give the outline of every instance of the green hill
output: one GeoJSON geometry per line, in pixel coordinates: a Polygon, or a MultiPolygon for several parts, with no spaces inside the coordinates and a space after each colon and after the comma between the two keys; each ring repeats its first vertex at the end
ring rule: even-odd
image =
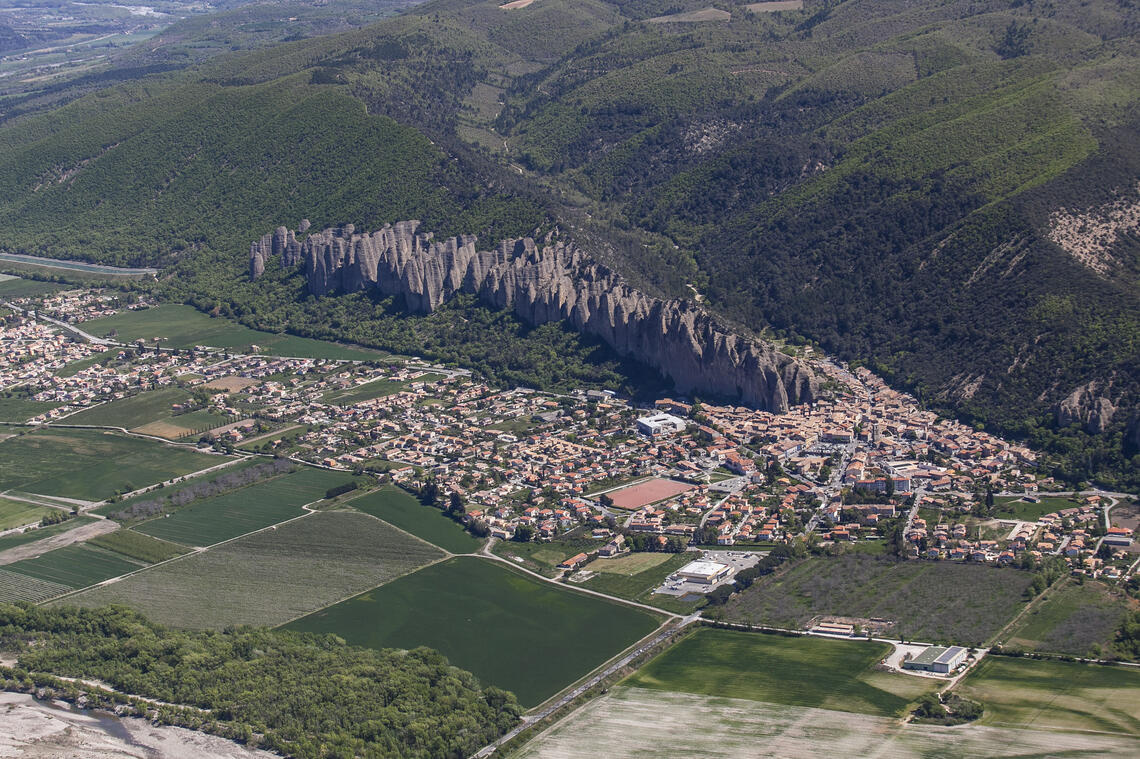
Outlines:
{"type": "MultiPolygon", "coordinates": [[[[843,358],[864,360],[927,402],[1064,454],[1063,476],[1135,477],[1140,439],[1140,350],[1140,135],[1140,11],[1132,0],[1089,0],[1081,4],[1022,0],[806,0],[803,11],[753,12],[733,2],[538,0],[522,8],[462,0],[436,0],[366,28],[210,57],[178,71],[138,77],[0,126],[0,248],[42,254],[169,266],[171,294],[263,328],[299,330],[462,360],[501,378],[561,381],[541,345],[552,337],[484,313],[489,332],[525,341],[507,368],[490,342],[448,336],[462,318],[406,319],[397,306],[356,296],[308,303],[296,279],[272,268],[256,287],[240,280],[248,243],[278,225],[309,217],[316,228],[348,221],[366,229],[399,218],[418,218],[439,234],[470,232],[490,239],[554,223],[573,224],[579,237],[607,241],[603,255],[642,286],[676,295],[692,285],[724,316],[797,342],[811,340],[843,358]],[[681,16],[715,21],[657,21],[711,6],[730,13],[681,16]]],[[[603,381],[588,359],[596,346],[577,342],[578,381],[603,381]]]]}

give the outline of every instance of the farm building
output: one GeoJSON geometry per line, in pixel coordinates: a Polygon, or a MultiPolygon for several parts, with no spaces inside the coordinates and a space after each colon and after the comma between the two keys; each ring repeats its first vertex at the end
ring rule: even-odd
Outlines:
{"type": "Polygon", "coordinates": [[[683,431],[686,427],[685,420],[667,413],[659,413],[637,419],[637,425],[639,432],[648,436],[654,437],[683,431]]]}
{"type": "Polygon", "coordinates": [[[953,670],[965,659],[967,652],[965,648],[957,646],[946,647],[932,646],[913,659],[903,662],[903,668],[907,669],[932,672],[942,674],[947,674],[953,670]]]}
{"type": "Polygon", "coordinates": [[[690,582],[712,585],[725,578],[731,570],[728,566],[716,562],[706,561],[693,561],[678,570],[675,576],[690,582]]]}

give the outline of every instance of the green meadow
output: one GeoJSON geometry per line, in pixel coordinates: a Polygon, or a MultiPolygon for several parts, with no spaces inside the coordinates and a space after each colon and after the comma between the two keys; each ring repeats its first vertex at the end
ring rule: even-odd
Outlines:
{"type": "Polygon", "coordinates": [[[458,524],[446,516],[441,510],[421,504],[416,498],[394,486],[386,487],[353,500],[348,504],[363,512],[383,520],[452,553],[472,553],[478,551],[482,542],[468,533],[458,524]]]}

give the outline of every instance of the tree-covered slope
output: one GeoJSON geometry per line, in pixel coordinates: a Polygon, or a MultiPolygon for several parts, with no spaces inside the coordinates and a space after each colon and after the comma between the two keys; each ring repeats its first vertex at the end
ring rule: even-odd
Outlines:
{"type": "Polygon", "coordinates": [[[695,288],[713,309],[747,327],[817,342],[845,358],[867,360],[929,402],[1065,452],[1069,476],[1124,472],[1139,447],[1137,337],[1140,332],[1140,208],[1138,7],[1130,0],[1071,3],[1011,0],[806,0],[804,10],[772,13],[719,2],[728,20],[681,23],[657,18],[709,6],[694,0],[543,0],[509,9],[492,2],[437,0],[364,29],[213,57],[179,72],[150,75],[79,98],[67,106],[10,120],[0,130],[0,247],[120,262],[174,263],[179,296],[265,326],[376,340],[391,346],[430,342],[438,355],[480,364],[480,351],[448,343],[447,330],[409,325],[358,297],[314,306],[285,272],[270,272],[256,289],[238,280],[249,241],[281,224],[309,217],[317,228],[346,221],[366,229],[401,218],[418,218],[439,234],[470,232],[492,239],[560,222],[642,286],[676,295],[695,288]]]}

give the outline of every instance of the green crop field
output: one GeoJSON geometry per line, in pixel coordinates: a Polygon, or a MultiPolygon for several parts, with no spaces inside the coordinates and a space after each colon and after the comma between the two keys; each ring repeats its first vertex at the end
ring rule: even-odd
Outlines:
{"type": "Polygon", "coordinates": [[[465,531],[462,527],[435,508],[423,505],[411,495],[394,486],[387,486],[379,490],[351,501],[349,505],[378,518],[432,543],[452,553],[470,553],[478,551],[482,542],[465,531]]]}
{"type": "Polygon", "coordinates": [[[1111,648],[1111,642],[1129,610],[1128,602],[1118,593],[1101,583],[1090,580],[1081,585],[1066,578],[1048,590],[1007,634],[1002,642],[1004,647],[1098,658],[1111,648]]]}
{"type": "MultiPolygon", "coordinates": [[[[34,297],[66,289],[65,285],[15,277],[0,281],[0,297],[11,298],[34,297]]],[[[3,267],[10,268],[11,261],[2,263],[3,267]]]]}
{"type": "Polygon", "coordinates": [[[8,571],[76,589],[86,587],[143,567],[143,563],[128,559],[122,555],[90,545],[79,543],[59,548],[34,558],[16,562],[5,566],[8,571]]]}
{"type": "Polygon", "coordinates": [[[294,336],[257,331],[220,317],[211,317],[189,306],[168,304],[139,311],[126,311],[85,323],[84,328],[93,334],[107,336],[114,330],[119,341],[127,342],[142,339],[150,343],[153,338],[163,338],[161,346],[185,348],[201,345],[245,352],[254,344],[263,354],[316,358],[363,360],[377,359],[387,354],[376,351],[294,336]]]}
{"type": "Polygon", "coordinates": [[[186,402],[190,397],[189,391],[176,387],[170,387],[147,392],[127,398],[99,405],[68,417],[67,424],[103,426],[114,426],[130,429],[138,427],[161,418],[168,418],[171,414],[171,404],[186,402]]]}
{"type": "Polygon", "coordinates": [[[119,603],[130,605],[156,621],[180,627],[221,628],[234,624],[278,625],[392,579],[445,556],[442,551],[366,515],[348,512],[321,512],[171,562],[110,585],[92,589],[66,602],[89,606],[119,603]]]}
{"type": "Polygon", "coordinates": [[[10,500],[0,497],[0,531],[37,522],[45,515],[57,511],[51,508],[19,501],[10,500]]]}
{"type": "Polygon", "coordinates": [[[936,681],[877,671],[872,668],[892,650],[889,644],[804,637],[786,637],[702,627],[645,665],[625,682],[632,686],[709,695],[724,695],[786,705],[812,707],[882,716],[902,716],[911,702],[939,687],[936,681]]]}
{"type": "Polygon", "coordinates": [[[972,564],[915,561],[901,562],[851,552],[838,557],[813,558],[757,581],[752,587],[733,598],[725,608],[726,618],[732,621],[800,629],[816,616],[829,615],[864,618],[879,617],[895,622],[892,633],[916,640],[979,646],[998,632],[1023,607],[1023,595],[1033,579],[1029,572],[972,564]]]}
{"type": "Polygon", "coordinates": [[[0,566],[0,602],[26,601],[36,603],[61,595],[72,590],[69,586],[42,580],[15,572],[9,571],[5,566],[0,566]]]}
{"type": "Polygon", "coordinates": [[[88,545],[95,545],[136,560],[152,564],[185,554],[189,551],[187,547],[162,540],[128,529],[120,529],[116,531],[100,535],[87,541],[88,545]]]}
{"type": "Polygon", "coordinates": [[[543,701],[650,632],[658,625],[650,614],[604,600],[567,591],[520,574],[489,560],[460,556],[425,569],[290,624],[291,629],[338,635],[353,644],[376,648],[429,646],[442,652],[452,664],[471,671],[484,682],[510,690],[528,707],[543,701]]]}
{"type": "Polygon", "coordinates": [[[186,448],[168,446],[152,441],[99,430],[42,429],[0,441],[0,490],[13,489],[47,495],[88,500],[102,500],[120,491],[142,487],[222,463],[225,458],[200,453],[186,448]]]}
{"type": "Polygon", "coordinates": [[[1140,737],[1140,671],[1125,667],[988,656],[955,688],[960,694],[983,703],[985,710],[981,724],[1007,727],[1089,731],[1121,734],[1140,737]]]}
{"type": "Polygon", "coordinates": [[[99,507],[91,513],[107,516],[114,514],[133,504],[144,501],[148,501],[163,497],[168,497],[190,487],[206,482],[212,481],[224,475],[252,467],[264,463],[264,459],[257,457],[249,457],[233,461],[230,465],[203,475],[187,477],[177,483],[164,488],[159,492],[151,491],[99,507]]]}
{"type": "Polygon", "coordinates": [[[206,546],[275,524],[302,514],[301,506],[322,499],[328,489],[352,480],[352,475],[307,467],[297,471],[218,496],[195,502],[170,515],[153,519],[136,525],[134,529],[139,532],[176,543],[193,546],[206,546]]]}
{"type": "Polygon", "coordinates": [[[1065,497],[1054,497],[1042,496],[1039,503],[1030,503],[1015,497],[999,497],[994,499],[994,516],[1000,518],[1012,518],[1025,521],[1036,521],[1043,515],[1078,506],[1077,503],[1065,497]]]}

